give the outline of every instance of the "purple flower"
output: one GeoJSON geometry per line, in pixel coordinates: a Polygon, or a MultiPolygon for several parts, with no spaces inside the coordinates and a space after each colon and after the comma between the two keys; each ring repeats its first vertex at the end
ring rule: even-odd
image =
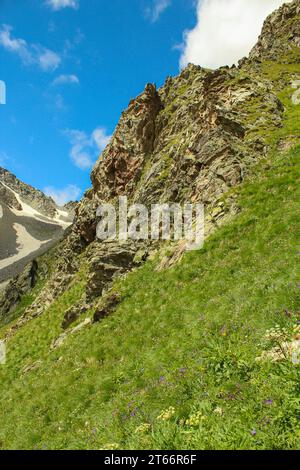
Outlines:
{"type": "Polygon", "coordinates": [[[180,368],[179,371],[179,373],[184,374],[187,372],[187,368],[180,368]]]}
{"type": "Polygon", "coordinates": [[[252,431],[251,429],[251,434],[252,436],[256,436],[257,434],[257,432],[254,428],[252,431]]]}
{"type": "Polygon", "coordinates": [[[162,376],[159,378],[159,382],[164,382],[166,380],[164,376],[162,376]]]}
{"type": "Polygon", "coordinates": [[[135,417],[137,415],[139,408],[135,408],[130,414],[131,417],[135,417]]]}
{"type": "Polygon", "coordinates": [[[271,423],[271,419],[270,418],[266,416],[265,418],[264,416],[264,422],[267,426],[268,425],[271,423]]]}
{"type": "Polygon", "coordinates": [[[272,399],[268,399],[264,401],[264,404],[267,405],[272,405],[273,404],[273,400],[272,399]]]}

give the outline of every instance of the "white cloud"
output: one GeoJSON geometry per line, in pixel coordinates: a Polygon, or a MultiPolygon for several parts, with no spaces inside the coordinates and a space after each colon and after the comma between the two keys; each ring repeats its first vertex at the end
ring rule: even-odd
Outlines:
{"type": "Polygon", "coordinates": [[[0,29],[0,45],[6,50],[15,54],[19,56],[23,64],[28,65],[36,65],[40,67],[43,71],[52,71],[56,69],[61,63],[61,59],[59,55],[53,51],[42,46],[33,44],[28,44],[24,39],[20,38],[13,38],[11,33],[13,29],[11,26],[3,24],[0,29]]]}
{"type": "Polygon", "coordinates": [[[291,0],[197,0],[197,24],[195,28],[185,33],[183,51],[180,61],[181,68],[186,66],[189,62],[209,68],[215,68],[226,65],[231,65],[235,63],[240,59],[248,55],[250,51],[255,44],[261,31],[264,20],[274,10],[291,0]]]}
{"type": "Polygon", "coordinates": [[[60,65],[61,61],[61,59],[58,54],[48,49],[44,49],[39,55],[38,58],[39,64],[41,69],[45,71],[54,70],[60,65]]]}
{"type": "Polygon", "coordinates": [[[111,136],[107,135],[106,130],[101,127],[97,128],[89,135],[85,132],[77,130],[67,130],[63,133],[69,138],[72,148],[71,146],[70,156],[75,165],[81,169],[86,170],[91,168],[97,157],[99,152],[102,152],[111,139],[111,136]]]}
{"type": "Polygon", "coordinates": [[[61,10],[61,9],[69,7],[74,9],[78,9],[79,7],[79,0],[47,0],[47,3],[50,8],[55,11],[61,10]]]}
{"type": "Polygon", "coordinates": [[[81,194],[81,189],[74,185],[69,185],[62,189],[58,189],[51,186],[45,188],[44,191],[45,194],[50,197],[55,201],[58,206],[63,206],[68,202],[77,200],[78,198],[81,194]]]}
{"type": "Polygon", "coordinates": [[[92,134],[92,138],[95,143],[100,151],[103,151],[108,144],[112,137],[106,134],[106,130],[104,128],[100,127],[100,128],[95,129],[92,134]]]}
{"type": "Polygon", "coordinates": [[[18,55],[24,63],[31,63],[33,60],[32,54],[29,47],[27,43],[24,39],[13,39],[11,36],[12,27],[8,25],[2,25],[0,32],[0,43],[5,49],[18,55]]]}
{"type": "Polygon", "coordinates": [[[57,86],[67,84],[79,84],[79,80],[77,76],[75,75],[60,75],[53,80],[52,84],[53,86],[57,86]]]}
{"type": "Polygon", "coordinates": [[[150,20],[151,22],[155,23],[169,6],[171,5],[171,0],[153,0],[153,2],[152,6],[147,8],[146,11],[146,15],[150,20]]]}

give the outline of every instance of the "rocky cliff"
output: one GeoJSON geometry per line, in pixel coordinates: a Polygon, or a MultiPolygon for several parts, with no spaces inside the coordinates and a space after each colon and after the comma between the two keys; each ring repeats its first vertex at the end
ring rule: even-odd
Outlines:
{"type": "MultiPolygon", "coordinates": [[[[207,70],[191,64],[176,77],[169,77],[159,90],[154,84],[148,84],[142,94],[130,102],[128,108],[123,112],[112,139],[96,164],[91,174],[92,188],[87,191],[76,210],[75,222],[70,233],[62,243],[60,249],[61,255],[55,275],[25,314],[29,318],[44,311],[56,296],[63,292],[81,267],[83,258],[87,268],[86,297],[79,302],[78,309],[87,302],[91,305],[98,300],[117,276],[138,265],[141,258],[145,260],[157,247],[150,244],[103,244],[96,240],[96,210],[99,204],[105,202],[115,203],[119,196],[125,195],[133,202],[139,202],[149,206],[153,203],[164,202],[203,202],[206,208],[206,235],[211,234],[216,228],[230,220],[240,209],[235,205],[234,189],[244,180],[253,174],[253,168],[275,148],[272,135],[283,127],[285,106],[280,98],[280,93],[289,86],[294,76],[288,73],[290,64],[299,61],[300,31],[300,0],[296,0],[279,9],[266,20],[259,40],[247,59],[241,60],[238,66],[224,67],[217,70],[207,70]],[[274,63],[288,65],[286,70],[280,68],[280,74],[269,77],[274,63]]],[[[174,260],[162,265],[167,265],[178,259],[184,250],[174,247],[174,260]]],[[[284,140],[289,137],[275,145],[285,145],[284,140]]]]}
{"type": "MultiPolygon", "coordinates": [[[[0,365],[0,449],[178,449],[195,450],[230,449],[275,450],[299,449],[299,425],[300,301],[299,290],[300,110],[294,87],[300,80],[300,0],[295,0],[277,11],[266,20],[262,34],[249,57],[241,60],[238,66],[211,71],[190,65],[176,77],[170,77],[160,89],[151,84],[123,112],[113,137],[92,172],[92,185],[77,207],[75,221],[57,246],[27,266],[25,271],[12,280],[0,305],[0,337],[7,349],[6,364],[0,365]],[[185,253],[185,243],[138,242],[101,242],[96,239],[96,209],[100,202],[115,202],[121,194],[149,206],[154,202],[203,201],[206,207],[206,242],[203,249],[185,253]],[[16,309],[11,312],[10,303],[17,303],[16,309]]],[[[0,193],[7,209],[17,214],[23,203],[17,192],[7,189],[6,184],[0,193]]]]}

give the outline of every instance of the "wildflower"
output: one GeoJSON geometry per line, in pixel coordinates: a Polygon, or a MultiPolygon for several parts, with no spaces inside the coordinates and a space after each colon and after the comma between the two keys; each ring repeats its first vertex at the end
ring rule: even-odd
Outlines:
{"type": "Polygon", "coordinates": [[[287,330],[283,328],[282,330],[279,325],[276,325],[275,327],[271,329],[266,331],[265,335],[265,339],[268,341],[272,342],[279,343],[287,339],[287,330]]]}
{"type": "Polygon", "coordinates": [[[160,415],[157,418],[157,420],[165,421],[169,421],[174,415],[175,413],[175,409],[174,407],[170,407],[166,410],[162,411],[160,415]]]}
{"type": "Polygon", "coordinates": [[[293,332],[296,336],[297,335],[300,334],[300,322],[298,322],[294,325],[293,332]]]}
{"type": "Polygon", "coordinates": [[[264,404],[267,405],[272,405],[273,404],[273,400],[272,399],[268,399],[264,401],[264,404]]]}
{"type": "Polygon", "coordinates": [[[267,425],[271,424],[271,419],[267,416],[266,416],[261,420],[263,421],[261,421],[263,425],[267,426],[267,425]]]}
{"type": "Polygon", "coordinates": [[[255,360],[259,361],[263,361],[270,360],[273,362],[281,361],[286,359],[291,361],[293,364],[298,365],[300,362],[300,325],[296,324],[293,328],[293,331],[291,332],[286,329],[281,329],[278,324],[272,329],[267,331],[265,337],[269,341],[275,343],[275,347],[268,351],[263,351],[262,355],[255,360]]]}
{"type": "MultiPolygon", "coordinates": [[[[297,341],[298,344],[296,345],[292,351],[291,358],[291,362],[295,365],[299,365],[300,363],[300,341],[297,341]]],[[[296,344],[296,341],[295,342],[296,344]]]]}
{"type": "Polygon", "coordinates": [[[135,433],[138,434],[144,434],[148,432],[150,430],[151,426],[150,424],[146,423],[143,424],[136,428],[135,433]]]}
{"type": "Polygon", "coordinates": [[[224,325],[222,329],[220,331],[220,335],[224,337],[228,336],[228,331],[226,325],[224,325]]]}
{"type": "Polygon", "coordinates": [[[202,413],[203,412],[199,411],[198,412],[190,416],[191,417],[187,420],[186,421],[186,425],[190,426],[191,427],[199,427],[200,425],[206,418],[202,413]]]}
{"type": "Polygon", "coordinates": [[[250,433],[252,436],[256,436],[257,435],[257,431],[254,429],[253,430],[252,429],[250,433]]]}
{"type": "Polygon", "coordinates": [[[139,411],[139,408],[135,407],[136,408],[132,408],[130,414],[131,417],[135,417],[139,411]]]}
{"type": "Polygon", "coordinates": [[[221,407],[217,407],[214,411],[214,413],[220,416],[223,416],[224,415],[224,411],[223,410],[221,407]]]}
{"type": "Polygon", "coordinates": [[[102,450],[118,450],[119,448],[119,444],[115,443],[106,443],[108,444],[104,444],[103,449],[99,449],[102,450]]]}
{"type": "Polygon", "coordinates": [[[187,372],[187,368],[180,368],[179,371],[180,374],[185,374],[187,372]]]}
{"type": "Polygon", "coordinates": [[[159,378],[159,382],[163,382],[167,379],[163,376],[162,376],[159,378]]]}

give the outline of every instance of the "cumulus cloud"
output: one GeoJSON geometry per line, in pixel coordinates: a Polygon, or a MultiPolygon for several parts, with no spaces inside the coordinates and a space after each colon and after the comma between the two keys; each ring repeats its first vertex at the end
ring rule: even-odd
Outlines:
{"type": "Polygon", "coordinates": [[[58,206],[63,206],[67,203],[71,201],[74,201],[78,199],[82,192],[80,188],[75,185],[69,185],[66,186],[66,187],[62,189],[58,189],[52,186],[51,186],[44,188],[44,193],[55,201],[58,206]]]}
{"type": "Polygon", "coordinates": [[[69,7],[74,9],[78,9],[79,7],[79,0],[47,0],[47,4],[52,10],[56,11],[69,7]]]}
{"type": "Polygon", "coordinates": [[[97,127],[89,136],[86,132],[78,130],[67,130],[63,133],[68,137],[72,147],[71,146],[70,156],[75,165],[81,169],[84,170],[90,169],[95,161],[99,153],[103,151],[106,146],[109,142],[111,138],[107,133],[105,128],[101,127],[97,127]]]}
{"type": "Polygon", "coordinates": [[[63,85],[68,84],[79,84],[79,80],[77,76],[75,75],[60,75],[53,80],[52,85],[55,86],[63,85]]]}
{"type": "Polygon", "coordinates": [[[23,38],[13,38],[12,35],[13,28],[11,26],[3,24],[0,29],[0,44],[4,49],[17,55],[25,65],[36,65],[44,71],[53,71],[61,64],[61,58],[57,53],[40,45],[32,44],[28,44],[23,38]]]}
{"type": "Polygon", "coordinates": [[[104,128],[100,127],[95,129],[92,134],[92,138],[95,143],[96,144],[99,151],[101,151],[105,149],[111,139],[111,136],[107,135],[106,131],[104,128]]]}
{"type": "Polygon", "coordinates": [[[24,63],[28,63],[32,62],[33,58],[28,46],[27,42],[23,39],[15,39],[11,37],[11,32],[13,28],[8,25],[2,25],[0,32],[0,45],[5,48],[5,49],[18,55],[24,63]]]}
{"type": "Polygon", "coordinates": [[[181,67],[186,66],[189,62],[209,68],[215,68],[226,65],[231,65],[235,63],[240,59],[248,55],[250,51],[255,44],[260,33],[265,18],[277,8],[291,0],[197,0],[197,26],[192,30],[185,32],[184,39],[183,50],[180,62],[181,67]]]}
{"type": "Polygon", "coordinates": [[[45,71],[54,70],[60,65],[61,59],[56,53],[48,49],[44,49],[39,55],[38,53],[38,60],[40,68],[45,71]]]}
{"type": "Polygon", "coordinates": [[[160,17],[164,12],[171,4],[171,0],[153,0],[152,6],[148,7],[146,10],[146,15],[149,19],[150,21],[154,23],[159,20],[160,17]]]}

